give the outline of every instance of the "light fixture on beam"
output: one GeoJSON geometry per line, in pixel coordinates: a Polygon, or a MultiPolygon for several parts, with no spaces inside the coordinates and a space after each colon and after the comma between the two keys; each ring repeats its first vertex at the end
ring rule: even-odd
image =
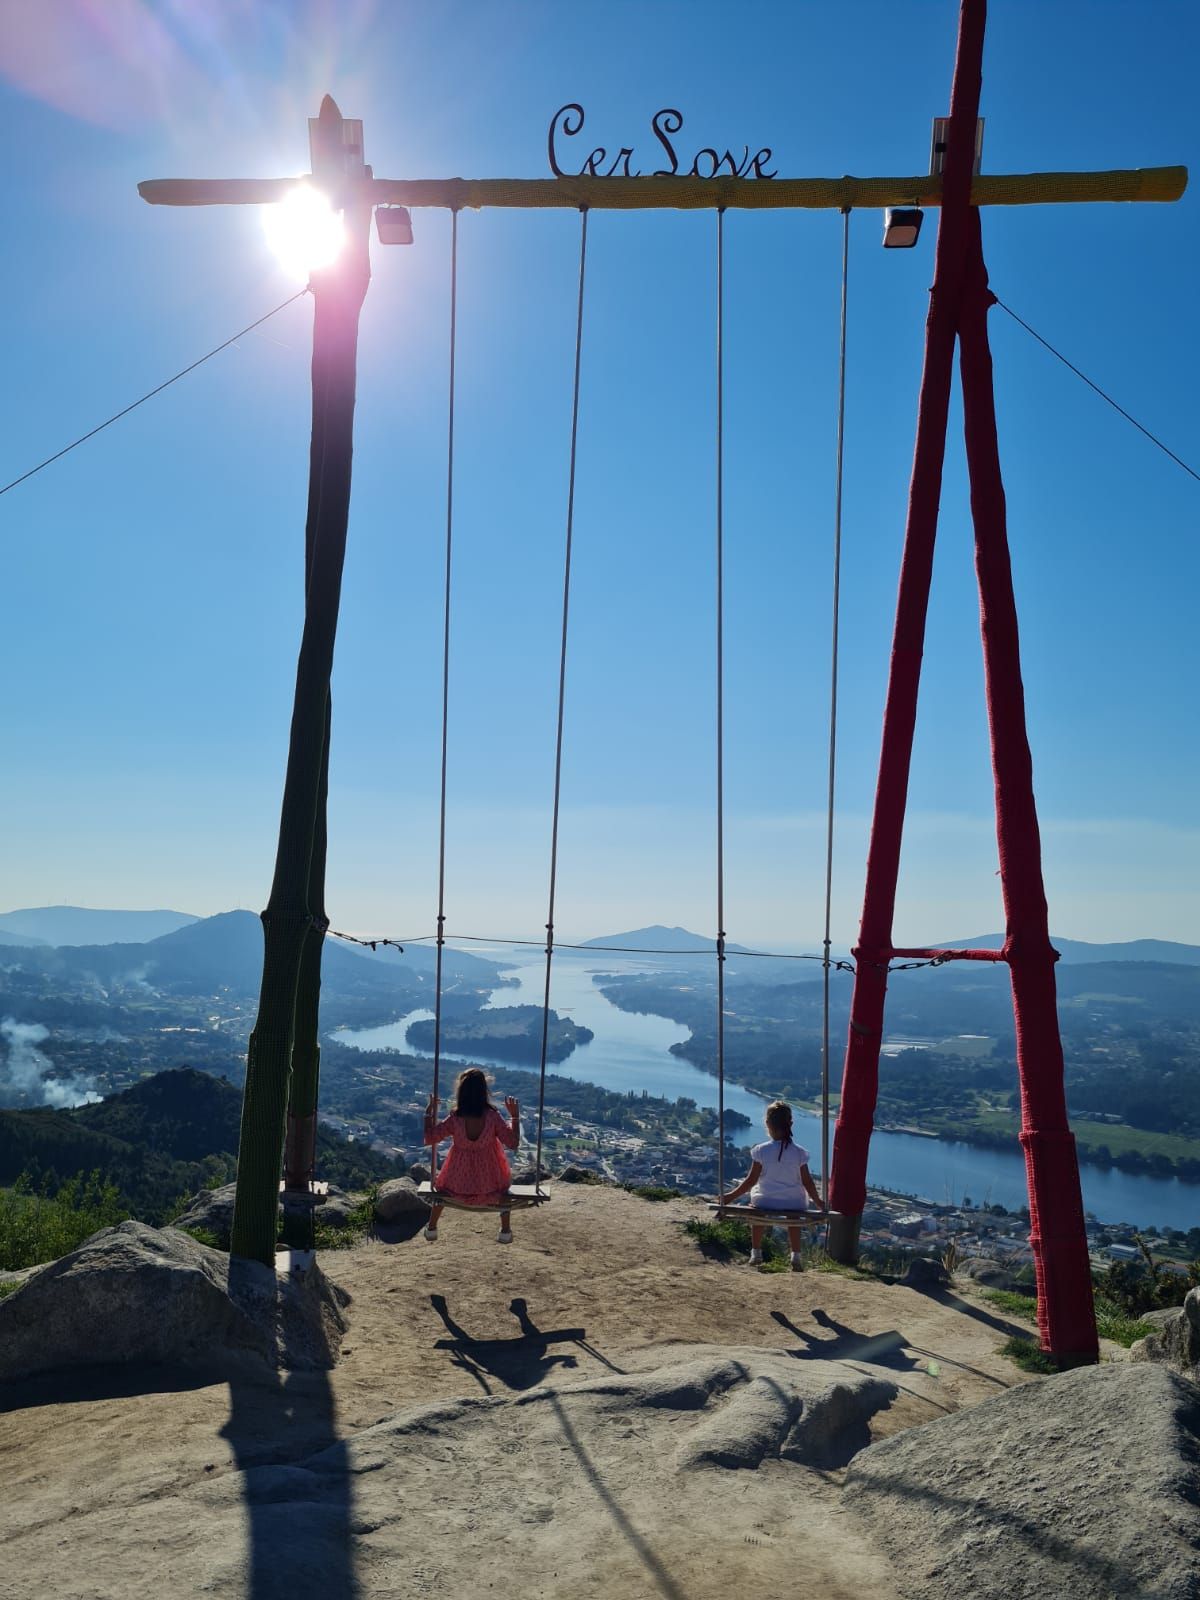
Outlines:
{"type": "Polygon", "coordinates": [[[374,212],[379,240],[382,245],[411,245],[413,241],[413,232],[410,211],[402,206],[378,206],[374,212]]]}
{"type": "Polygon", "coordinates": [[[923,219],[923,212],[918,208],[896,208],[888,207],[885,212],[885,224],[882,244],[886,248],[911,248],[917,243],[923,219]]]}

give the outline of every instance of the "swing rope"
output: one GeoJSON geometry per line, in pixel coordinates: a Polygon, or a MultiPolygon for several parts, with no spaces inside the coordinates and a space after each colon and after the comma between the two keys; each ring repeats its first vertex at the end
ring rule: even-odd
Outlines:
{"type": "Polygon", "coordinates": [[[717,209],[716,317],[716,462],[715,505],[716,563],[716,893],[717,932],[716,949],[717,1007],[716,1041],[718,1077],[718,1194],[724,1196],[725,1109],[724,1098],[725,934],[724,917],[724,549],[723,526],[724,498],[724,432],[723,331],[724,313],[724,206],[717,209]]]}
{"type": "Polygon", "coordinates": [[[836,470],[832,599],[826,839],[824,924],[823,950],[822,1057],[821,1109],[822,1197],[828,1210],[829,1192],[830,1032],[831,925],[834,839],[840,623],[840,591],[844,466],[849,234],[850,207],[844,207],[843,216],[838,405],[836,437],[836,470]]]}
{"type": "Polygon", "coordinates": [[[574,517],[588,215],[587,206],[580,206],[581,223],[576,327],[565,544],[562,613],[558,685],[557,716],[545,953],[546,958],[539,1080],[538,1120],[534,1174],[535,1186],[540,1186],[553,953],[564,724],[565,695],[574,517]]]}
{"type": "MultiPolygon", "coordinates": [[[[458,235],[458,212],[455,208],[451,214],[449,335],[449,371],[443,643],[438,875],[433,1070],[433,1104],[435,1125],[438,1116],[443,998],[443,962],[445,942],[445,899],[449,686],[451,638],[454,456],[456,397],[457,271],[458,235]]],[[[438,1146],[433,1142],[430,1155],[430,1182],[435,1183],[438,1173],[438,1146]]]]}

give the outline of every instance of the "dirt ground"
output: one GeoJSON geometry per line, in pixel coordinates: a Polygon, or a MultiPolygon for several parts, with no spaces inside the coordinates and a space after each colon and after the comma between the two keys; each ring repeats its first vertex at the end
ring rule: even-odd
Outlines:
{"type": "Polygon", "coordinates": [[[655,1595],[704,1600],[747,1578],[820,1584],[823,1597],[893,1593],[885,1564],[865,1544],[841,1496],[844,1463],[813,1468],[763,1456],[750,1471],[681,1472],[671,1467],[700,1419],[699,1402],[661,1399],[654,1375],[706,1365],[718,1396],[735,1391],[752,1432],[757,1413],[798,1393],[873,1377],[893,1387],[867,1420],[872,1440],[984,1400],[1023,1378],[996,1350],[1017,1324],[954,1290],[937,1296],[826,1272],[770,1274],[705,1258],[682,1228],[695,1202],[652,1203],[615,1189],[555,1185],[550,1205],[515,1216],[515,1243],[497,1245],[494,1217],[446,1213],[435,1246],[417,1235],[325,1255],[324,1270],[352,1296],[341,1361],[331,1374],[283,1374],[217,1384],[162,1370],[41,1378],[9,1393],[0,1434],[0,1596],[91,1600],[208,1593],[254,1600],[425,1595],[432,1585],[460,1600],[510,1587],[515,1559],[525,1595],[655,1595]]]}

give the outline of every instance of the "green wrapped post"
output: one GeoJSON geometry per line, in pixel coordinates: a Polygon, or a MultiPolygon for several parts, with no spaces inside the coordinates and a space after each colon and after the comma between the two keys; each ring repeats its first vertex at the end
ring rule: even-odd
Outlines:
{"type": "MultiPolygon", "coordinates": [[[[348,243],[337,265],[312,278],[315,307],[312,375],[314,418],[309,507],[306,609],[298,666],[275,873],[264,913],[264,966],[257,1021],[249,1042],[232,1241],[232,1253],[272,1264],[275,1253],[280,1174],[294,1053],[298,1045],[304,1079],[296,1111],[308,1106],[315,1126],[316,1025],[321,947],[324,933],[323,890],[330,684],[349,514],[358,322],[369,279],[369,208],[347,209],[348,243]],[[304,1033],[297,1033],[299,1003],[304,1033]]],[[[322,106],[321,121],[342,120],[329,99],[322,106]]]]}
{"type": "Polygon", "coordinates": [[[284,1185],[283,1242],[298,1249],[311,1249],[314,1243],[312,1181],[315,1171],[315,1149],[320,1060],[319,1017],[322,954],[327,917],[325,907],[325,871],[327,851],[327,805],[331,698],[327,703],[325,739],[307,897],[312,916],[301,957],[295,1005],[290,1087],[284,1150],[284,1185]]]}

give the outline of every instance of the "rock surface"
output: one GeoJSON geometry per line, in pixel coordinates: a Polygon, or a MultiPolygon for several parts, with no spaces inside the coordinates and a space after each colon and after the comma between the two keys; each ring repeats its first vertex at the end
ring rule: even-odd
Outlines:
{"type": "MultiPolygon", "coordinates": [[[[828,1424],[830,1405],[840,1406],[855,1438],[897,1391],[896,1384],[858,1374],[838,1362],[796,1360],[779,1351],[712,1346],[672,1351],[646,1371],[615,1370],[590,1380],[540,1385],[512,1395],[475,1395],[405,1408],[349,1437],[298,1451],[282,1427],[271,1437],[263,1424],[286,1417],[290,1397],[234,1392],[224,1434],[238,1458],[235,1472],[222,1452],[213,1471],[195,1473],[118,1515],[112,1494],[71,1516],[69,1545],[80,1574],[89,1600],[159,1600],[165,1594],[231,1600],[318,1595],[334,1600],[484,1600],[509,1593],[540,1600],[691,1600],[751,1592],[790,1594],[809,1587],[824,1600],[895,1600],[885,1566],[876,1553],[837,1531],[838,1485],[800,1463],[811,1455],[833,1464],[846,1458],[828,1424]],[[814,1541],[813,1522],[833,1515],[834,1527],[814,1541]],[[831,1561],[837,1575],[813,1579],[831,1561]],[[746,1589],[747,1562],[759,1580],[746,1589]]],[[[18,1569],[46,1574],[48,1553],[64,1544],[62,1524],[45,1517],[5,1547],[18,1569]]],[[[291,1405],[313,1407],[313,1395],[292,1385],[291,1405]]]]}
{"type": "MultiPolygon", "coordinates": [[[[175,1222],[174,1227],[181,1229],[193,1228],[207,1230],[218,1239],[223,1250],[229,1247],[236,1194],[236,1183],[231,1183],[212,1190],[202,1191],[194,1196],[188,1208],[175,1222]]],[[[349,1224],[350,1214],[361,1202],[361,1197],[350,1194],[331,1184],[314,1211],[315,1221],[333,1227],[344,1227],[349,1224]]]]}
{"type": "Polygon", "coordinates": [[[1010,1270],[994,1259],[981,1257],[967,1258],[959,1270],[960,1274],[973,1281],[981,1287],[1011,1292],[1027,1292],[1033,1295],[1033,1285],[1021,1285],[1017,1278],[1010,1270]]]}
{"type": "Polygon", "coordinates": [[[901,1281],[907,1286],[921,1290],[930,1290],[944,1287],[949,1284],[950,1275],[940,1260],[926,1257],[915,1257],[909,1262],[901,1281]]]}
{"type": "Polygon", "coordinates": [[[447,1212],[436,1247],[419,1233],[387,1241],[384,1230],[322,1260],[353,1295],[349,1327],[333,1369],[286,1372],[252,1360],[209,1383],[199,1371],[144,1365],[50,1373],[0,1390],[0,1600],[185,1600],[271,1600],[275,1596],[385,1600],[492,1600],[511,1591],[528,1600],[712,1600],[777,1593],[826,1600],[899,1600],[895,1563],[853,1515],[840,1464],[859,1439],[885,1439],[1030,1381],[998,1353],[1009,1319],[962,1294],[932,1297],[899,1284],[822,1272],[762,1273],[706,1258],[684,1225],[704,1212],[684,1198],[651,1204],[620,1188],[555,1184],[553,1205],[515,1217],[514,1243],[498,1247],[494,1217],[447,1212]],[[880,1410],[864,1378],[899,1391],[880,1410]]]}
{"type": "Polygon", "coordinates": [[[1200,1382],[1200,1288],[1189,1290],[1182,1307],[1165,1313],[1150,1313],[1149,1318],[1157,1322],[1159,1330],[1132,1346],[1131,1359],[1138,1362],[1160,1362],[1167,1363],[1200,1382]]]}
{"type": "Polygon", "coordinates": [[[318,1268],[289,1280],[263,1264],[232,1259],[173,1228],[158,1230],[131,1220],[93,1235],[79,1249],[33,1273],[20,1289],[0,1300],[0,1383],[62,1368],[115,1364],[165,1363],[219,1370],[252,1359],[272,1367],[303,1369],[332,1367],[346,1325],[338,1295],[318,1268]]]}
{"type": "Polygon", "coordinates": [[[877,1443],[855,1458],[847,1478],[847,1500],[889,1557],[900,1593],[908,1600],[1012,1600],[1016,1597],[1088,1600],[1115,1595],[1195,1600],[1200,1590],[1200,1391],[1166,1368],[1122,1363],[1075,1371],[1013,1389],[983,1405],[877,1443]]]}
{"type": "Polygon", "coordinates": [[[428,1214],[428,1207],[418,1194],[418,1184],[411,1178],[403,1177],[389,1180],[380,1185],[375,1198],[374,1209],[375,1218],[384,1223],[390,1223],[408,1213],[428,1214]]]}

